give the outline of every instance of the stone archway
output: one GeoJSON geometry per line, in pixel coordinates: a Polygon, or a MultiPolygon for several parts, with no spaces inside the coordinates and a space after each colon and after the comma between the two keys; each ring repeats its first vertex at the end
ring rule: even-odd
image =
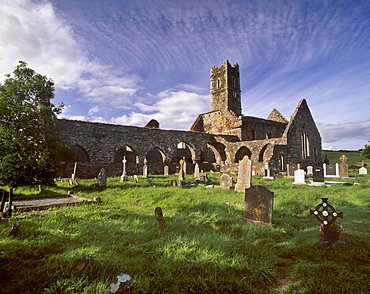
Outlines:
{"type": "Polygon", "coordinates": [[[245,147],[247,146],[243,146],[239,148],[235,155],[235,158],[234,162],[237,163],[241,160],[242,160],[244,156],[248,156],[251,160],[252,154],[252,153],[249,148],[245,147]]]}

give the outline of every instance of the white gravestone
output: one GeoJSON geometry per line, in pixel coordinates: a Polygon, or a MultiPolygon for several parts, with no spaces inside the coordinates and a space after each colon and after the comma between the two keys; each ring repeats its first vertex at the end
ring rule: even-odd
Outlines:
{"type": "Polygon", "coordinates": [[[305,179],[305,174],[304,170],[300,169],[298,169],[294,171],[294,180],[293,184],[306,184],[305,179]]]}

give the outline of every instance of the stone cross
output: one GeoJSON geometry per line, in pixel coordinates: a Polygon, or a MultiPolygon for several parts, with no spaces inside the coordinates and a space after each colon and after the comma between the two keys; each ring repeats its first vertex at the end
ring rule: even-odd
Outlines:
{"type": "Polygon", "coordinates": [[[252,185],[252,162],[249,158],[248,156],[244,156],[242,160],[239,161],[239,165],[238,176],[237,184],[235,186],[235,190],[239,192],[244,192],[245,190],[246,189],[251,187],[252,185]]]}
{"type": "Polygon", "coordinates": [[[121,176],[121,180],[120,180],[121,182],[128,181],[128,177],[126,171],[126,165],[127,161],[125,156],[124,156],[122,161],[123,165],[123,171],[121,176]]]}
{"type": "Polygon", "coordinates": [[[341,162],[345,162],[344,163],[348,160],[347,156],[343,155],[339,158],[341,161],[341,162]]]}
{"type": "Polygon", "coordinates": [[[346,164],[346,161],[349,159],[344,155],[343,155],[339,158],[341,161],[341,163],[339,165],[339,174],[340,178],[347,178],[349,177],[348,172],[348,164],[346,164]]]}

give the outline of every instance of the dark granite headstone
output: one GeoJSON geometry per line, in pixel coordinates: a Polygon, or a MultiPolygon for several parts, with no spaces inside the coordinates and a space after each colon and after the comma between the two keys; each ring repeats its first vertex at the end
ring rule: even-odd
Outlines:
{"type": "Polygon", "coordinates": [[[336,166],[334,165],[326,165],[326,173],[327,175],[331,175],[335,176],[336,174],[336,166]]]}
{"type": "Polygon", "coordinates": [[[321,167],[315,167],[313,171],[313,182],[324,182],[324,177],[323,168],[321,167]]]}

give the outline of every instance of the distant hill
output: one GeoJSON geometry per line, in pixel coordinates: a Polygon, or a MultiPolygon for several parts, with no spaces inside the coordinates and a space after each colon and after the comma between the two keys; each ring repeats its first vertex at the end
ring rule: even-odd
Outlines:
{"type": "Polygon", "coordinates": [[[348,165],[350,169],[356,169],[362,167],[362,163],[363,159],[365,162],[365,166],[370,166],[370,161],[369,159],[365,159],[360,156],[360,151],[345,151],[347,150],[333,151],[323,150],[322,153],[322,157],[324,161],[326,155],[329,160],[329,164],[333,164],[341,162],[339,158],[343,155],[347,156],[348,160],[346,162],[348,165]]]}

